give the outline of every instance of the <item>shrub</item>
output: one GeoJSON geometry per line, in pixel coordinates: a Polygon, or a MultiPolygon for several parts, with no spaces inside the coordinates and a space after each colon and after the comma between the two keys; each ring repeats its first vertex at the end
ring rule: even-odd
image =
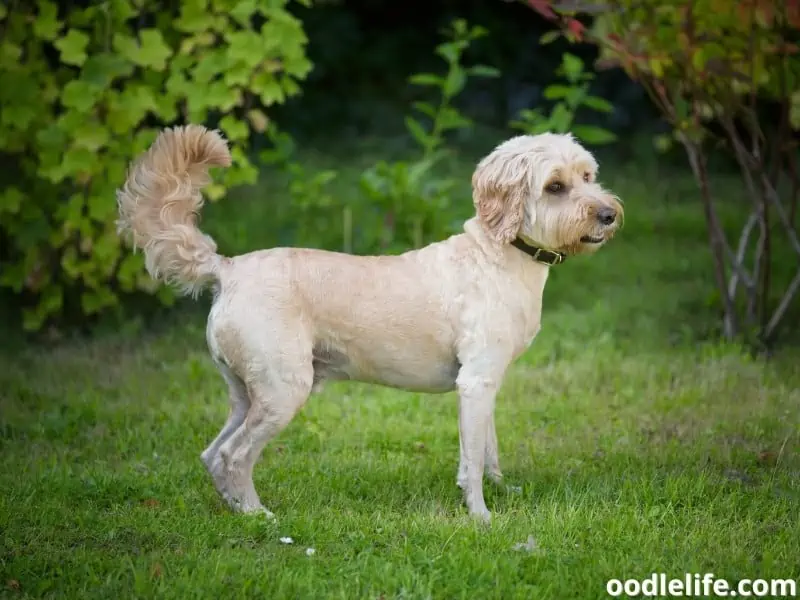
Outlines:
{"type": "Polygon", "coordinates": [[[779,3],[768,0],[745,0],[737,3],[703,0],[664,3],[657,0],[604,0],[602,6],[584,2],[579,9],[597,14],[591,32],[561,7],[558,15],[547,0],[528,0],[533,7],[548,18],[559,20],[572,37],[596,44],[601,50],[601,65],[618,66],[643,85],[672,129],[671,135],[658,141],[664,146],[677,141],[685,151],[701,193],[722,317],[722,329],[726,338],[744,337],[757,345],[771,345],[792,302],[800,290],[800,238],[795,219],[800,195],[795,132],[800,128],[800,49],[796,43],[800,29],[800,3],[795,0],[779,3]],[[735,248],[724,230],[717,209],[718,201],[708,177],[708,154],[715,147],[726,150],[739,167],[751,210],[740,231],[735,248]],[[775,276],[777,248],[796,259],[787,261],[794,272],[783,278],[775,276]]]}
{"type": "MultiPolygon", "coordinates": [[[[329,186],[340,174],[332,168],[311,173],[296,157],[296,143],[290,134],[279,129],[274,122],[267,127],[266,136],[272,147],[259,153],[262,163],[274,166],[286,176],[288,197],[287,213],[291,216],[291,222],[285,224],[295,242],[303,246],[312,245],[334,249],[339,249],[342,238],[348,239],[349,235],[342,235],[334,225],[337,210],[349,211],[353,209],[349,205],[339,206],[338,201],[346,202],[346,198],[336,198],[330,193],[329,186]]],[[[353,250],[345,245],[345,251],[353,250]]]]}
{"type": "MultiPolygon", "coordinates": [[[[607,144],[616,140],[616,136],[613,132],[598,126],[575,123],[578,111],[582,108],[603,113],[613,112],[613,106],[607,101],[589,93],[590,86],[595,77],[593,72],[585,70],[584,62],[578,57],[567,52],[562,55],[562,61],[556,72],[564,79],[563,83],[554,83],[546,87],[543,94],[545,99],[555,102],[547,115],[539,108],[521,110],[519,119],[510,122],[511,126],[529,134],[537,134],[545,132],[565,133],[570,132],[585,143],[593,145],[607,144]]],[[[546,43],[548,39],[546,33],[541,40],[546,43]]]]}
{"type": "Polygon", "coordinates": [[[407,130],[420,149],[418,157],[413,161],[380,162],[364,172],[361,178],[361,188],[369,202],[384,215],[380,238],[369,244],[376,250],[402,250],[423,245],[446,236],[454,231],[451,193],[456,183],[452,178],[434,176],[434,169],[447,154],[444,143],[448,132],[472,127],[473,123],[453,105],[453,101],[463,90],[469,77],[493,77],[498,75],[497,70],[484,65],[462,66],[463,55],[472,42],[485,36],[488,32],[480,26],[470,26],[464,19],[457,19],[443,32],[447,39],[434,50],[447,64],[446,74],[419,73],[411,76],[408,81],[414,85],[434,88],[439,98],[435,104],[422,101],[414,103],[417,114],[407,116],[405,122],[407,130]]]}
{"type": "Polygon", "coordinates": [[[128,162],[151,143],[162,126],[178,122],[216,122],[232,144],[233,165],[206,190],[211,200],[220,199],[231,186],[255,182],[257,173],[246,152],[251,130],[263,131],[269,121],[263,109],[301,91],[298,84],[312,68],[305,56],[306,38],[301,24],[285,10],[286,0],[187,0],[167,6],[153,0],[112,0],[83,7],[43,0],[16,4],[13,12],[0,4],[0,155],[14,168],[0,178],[0,285],[13,290],[25,298],[24,327],[34,331],[45,323],[77,314],[89,316],[118,308],[122,297],[139,292],[155,293],[165,303],[173,297],[168,288],[155,285],[143,270],[141,257],[125,251],[115,231],[115,189],[123,183],[128,162]]]}
{"type": "Polygon", "coordinates": [[[285,225],[295,243],[359,254],[370,254],[405,251],[445,237],[455,231],[460,213],[452,202],[452,193],[457,184],[453,178],[439,175],[435,170],[448,155],[445,143],[448,132],[470,128],[473,124],[453,104],[471,76],[492,77],[497,71],[484,65],[462,66],[463,56],[471,43],[487,34],[485,28],[469,26],[463,19],[456,19],[442,33],[447,39],[435,48],[436,54],[445,61],[447,68],[445,74],[421,73],[409,77],[410,84],[432,89],[437,96],[435,102],[421,101],[413,103],[414,114],[406,116],[405,123],[409,136],[416,147],[415,155],[411,160],[380,161],[363,171],[359,179],[360,194],[333,195],[329,186],[340,176],[337,171],[330,169],[311,174],[297,157],[296,145],[291,136],[271,123],[265,131],[271,146],[259,154],[262,161],[275,167],[286,176],[289,201],[287,215],[291,219],[285,225]]]}

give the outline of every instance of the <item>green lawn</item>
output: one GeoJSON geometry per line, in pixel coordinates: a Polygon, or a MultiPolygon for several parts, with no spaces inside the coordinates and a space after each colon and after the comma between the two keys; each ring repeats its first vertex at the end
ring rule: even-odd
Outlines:
{"type": "MultiPolygon", "coordinates": [[[[353,384],[329,385],[265,452],[254,477],[263,501],[278,517],[277,523],[231,514],[218,499],[198,456],[223,423],[227,410],[224,386],[205,350],[203,310],[183,304],[162,323],[138,332],[106,333],[87,340],[65,340],[52,347],[8,344],[0,359],[0,597],[97,598],[486,598],[563,599],[606,598],[606,580],[711,572],[726,579],[800,577],[800,349],[786,347],[767,363],[732,347],[698,340],[713,324],[713,288],[704,231],[691,178],[632,165],[609,169],[603,179],[626,200],[626,226],[614,242],[593,258],[576,259],[554,269],[546,291],[542,334],[512,370],[499,396],[496,417],[505,487],[486,484],[488,506],[495,516],[490,529],[469,520],[455,484],[458,451],[456,396],[427,396],[353,384]],[[534,550],[514,549],[531,536],[534,550]]],[[[271,185],[265,198],[253,192],[209,208],[203,223],[227,252],[252,249],[270,241],[269,219],[279,186],[271,185]]],[[[355,186],[353,170],[344,173],[339,194],[355,186]]],[[[319,166],[334,164],[322,153],[308,161],[319,166]]],[[[467,185],[472,156],[459,167],[467,185]]]]}

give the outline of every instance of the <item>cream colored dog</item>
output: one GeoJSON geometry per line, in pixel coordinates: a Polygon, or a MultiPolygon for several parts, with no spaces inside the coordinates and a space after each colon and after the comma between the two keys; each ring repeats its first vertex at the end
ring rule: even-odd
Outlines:
{"type": "Polygon", "coordinates": [[[594,252],[614,235],[623,214],[619,200],[596,183],[597,162],[569,135],[518,136],[503,143],[479,163],[472,179],[477,215],[465,223],[464,232],[420,249],[393,256],[364,257],[311,249],[275,248],[229,258],[216,253],[216,244],[195,226],[209,167],[231,164],[227,144],[218,133],[196,125],[164,130],[149,150],[132,165],[123,188],[117,192],[120,231],[132,234],[133,245],[143,248],[149,274],[195,295],[205,287],[213,287],[214,299],[206,327],[210,353],[230,388],[230,414],[220,433],[201,455],[219,493],[235,511],[266,513],[253,484],[253,468],[266,443],[279,433],[325,380],[356,380],[409,390],[429,392],[459,391],[460,456],[457,479],[471,515],[490,520],[482,489],[483,472],[497,482],[501,479],[493,414],[496,395],[509,364],[525,351],[540,329],[542,297],[550,266],[571,255],[594,252]]]}

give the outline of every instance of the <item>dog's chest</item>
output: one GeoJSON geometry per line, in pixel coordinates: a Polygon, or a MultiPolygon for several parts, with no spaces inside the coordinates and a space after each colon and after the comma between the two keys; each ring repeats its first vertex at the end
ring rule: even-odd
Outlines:
{"type": "Polygon", "coordinates": [[[509,286],[503,292],[503,303],[505,307],[505,326],[508,333],[508,338],[512,351],[512,355],[515,359],[527,350],[541,329],[542,299],[546,275],[537,274],[537,276],[521,280],[524,285],[509,286]]]}
{"type": "Polygon", "coordinates": [[[510,302],[508,306],[506,329],[508,333],[508,341],[511,348],[513,358],[515,359],[527,350],[540,330],[541,320],[541,302],[539,298],[526,304],[522,300],[510,302]]]}

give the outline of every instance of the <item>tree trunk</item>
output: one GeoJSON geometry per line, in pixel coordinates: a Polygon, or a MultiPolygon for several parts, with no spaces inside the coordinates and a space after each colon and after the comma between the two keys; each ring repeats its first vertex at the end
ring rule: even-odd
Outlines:
{"type": "Polygon", "coordinates": [[[685,149],[694,174],[700,188],[712,257],[716,284],[721,297],[723,309],[723,334],[729,340],[733,339],[739,334],[734,302],[728,291],[725,269],[725,248],[726,244],[723,231],[716,212],[708,183],[708,176],[704,155],[696,143],[690,140],[685,136],[681,136],[681,141],[685,149]]]}

